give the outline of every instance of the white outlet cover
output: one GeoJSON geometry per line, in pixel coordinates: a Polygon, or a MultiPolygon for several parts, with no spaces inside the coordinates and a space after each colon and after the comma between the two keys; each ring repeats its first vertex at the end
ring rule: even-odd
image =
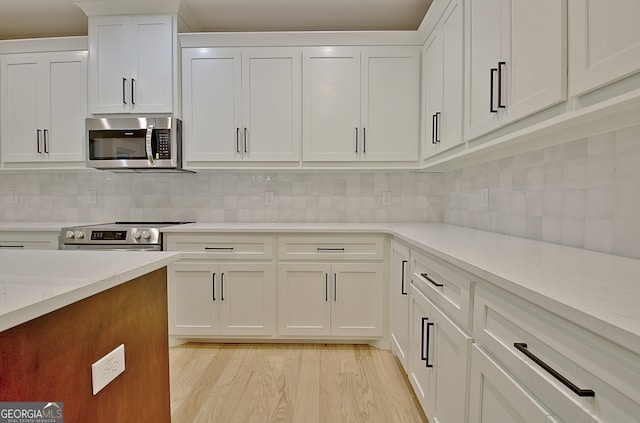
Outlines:
{"type": "Polygon", "coordinates": [[[124,344],[122,344],[90,366],[92,369],[92,375],[93,395],[95,395],[125,370],[125,361],[124,344]]]}
{"type": "Polygon", "coordinates": [[[386,207],[391,206],[392,202],[392,193],[389,191],[384,191],[382,194],[382,205],[386,207]]]}

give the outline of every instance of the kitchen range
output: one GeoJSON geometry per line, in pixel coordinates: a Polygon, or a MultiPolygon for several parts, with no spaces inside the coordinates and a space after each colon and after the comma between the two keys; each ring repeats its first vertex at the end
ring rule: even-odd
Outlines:
{"type": "Polygon", "coordinates": [[[116,222],[112,223],[65,227],[61,229],[59,240],[59,249],[64,250],[109,250],[132,251],[162,251],[163,238],[160,230],[165,227],[179,225],[192,222],[116,222]]]}

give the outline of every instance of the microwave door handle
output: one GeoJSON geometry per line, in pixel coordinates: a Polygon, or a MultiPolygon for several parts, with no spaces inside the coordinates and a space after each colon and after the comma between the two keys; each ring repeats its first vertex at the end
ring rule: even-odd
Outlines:
{"type": "Polygon", "coordinates": [[[146,144],[146,152],[147,158],[150,164],[154,164],[154,160],[152,148],[152,135],[154,127],[152,124],[149,124],[147,128],[146,137],[145,136],[146,144]]]}

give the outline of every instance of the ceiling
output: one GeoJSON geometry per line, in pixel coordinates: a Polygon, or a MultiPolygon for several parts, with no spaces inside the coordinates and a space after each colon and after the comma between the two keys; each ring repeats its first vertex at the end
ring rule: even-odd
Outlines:
{"type": "MultiPolygon", "coordinates": [[[[191,11],[190,16],[196,18],[195,30],[208,32],[221,31],[310,31],[393,30],[414,30],[418,28],[432,0],[180,0],[191,11]]],[[[79,0],[0,0],[0,39],[30,38],[81,35],[87,35],[87,19],[83,11],[74,4],[79,0]]],[[[166,0],[136,0],[144,3],[147,7],[156,3],[160,5],[166,3],[166,0]]],[[[117,0],[100,0],[100,2],[108,2],[117,0]]]]}

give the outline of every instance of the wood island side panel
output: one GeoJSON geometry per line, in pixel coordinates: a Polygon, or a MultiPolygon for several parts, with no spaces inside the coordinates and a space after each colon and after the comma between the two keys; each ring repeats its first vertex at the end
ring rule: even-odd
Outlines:
{"type": "Polygon", "coordinates": [[[170,422],[170,407],[166,267],[150,273],[0,333],[0,401],[64,402],[64,422],[170,422]],[[92,392],[91,365],[121,344],[125,345],[125,371],[94,396],[92,392]]]}

